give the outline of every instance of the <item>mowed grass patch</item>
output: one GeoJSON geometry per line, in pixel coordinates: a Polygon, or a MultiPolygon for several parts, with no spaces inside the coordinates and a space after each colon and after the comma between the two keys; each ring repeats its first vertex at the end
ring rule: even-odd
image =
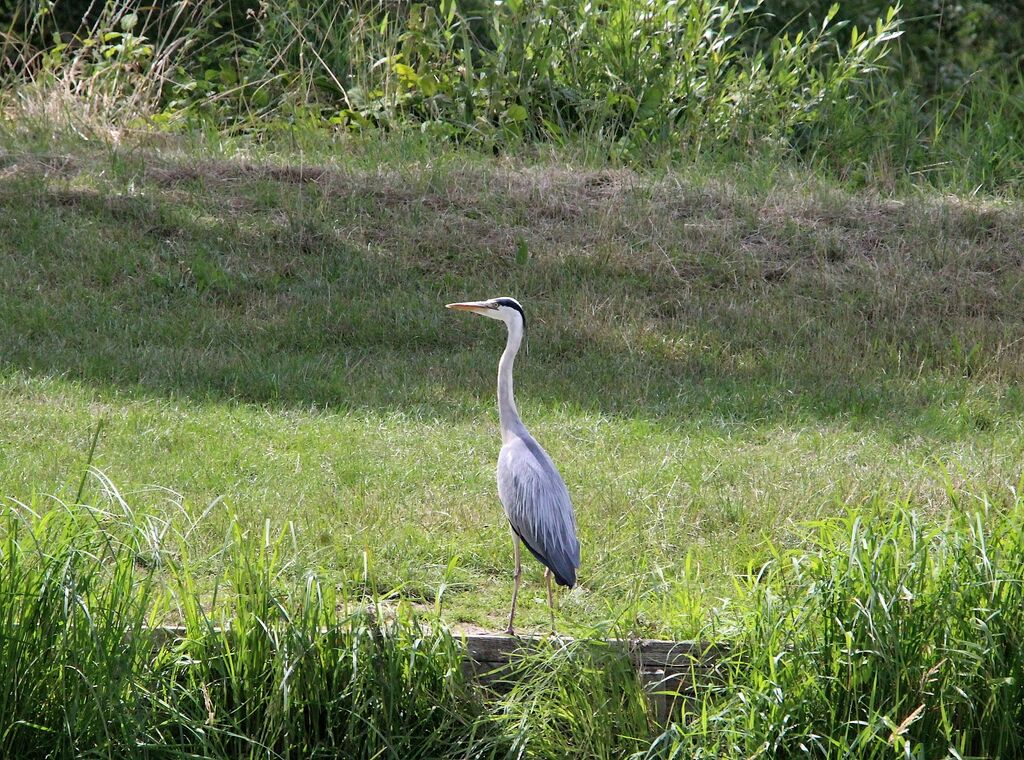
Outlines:
{"type": "MultiPolygon", "coordinates": [[[[265,161],[169,151],[53,156],[6,154],[0,200],[0,493],[25,502],[38,492],[74,498],[97,419],[105,421],[94,460],[141,513],[206,515],[190,538],[196,557],[220,547],[232,514],[248,529],[291,524],[309,567],[322,567],[340,581],[363,578],[369,562],[380,585],[424,606],[442,605],[447,621],[499,626],[511,593],[510,543],[492,480],[498,440],[493,377],[504,337],[497,326],[445,313],[447,301],[507,294],[523,301],[529,320],[529,350],[518,359],[516,385],[523,419],[561,467],[576,504],[585,554],[581,588],[562,597],[559,626],[571,631],[623,620],[639,632],[686,635],[698,627],[702,600],[729,593],[733,577],[765,560],[767,539],[782,545],[799,540],[793,524],[885,492],[900,494],[933,515],[950,509],[948,481],[999,494],[1019,481],[1021,467],[1022,210],[1018,205],[925,196],[892,200],[799,181],[782,171],[758,175],[643,174],[443,154],[433,159],[384,145],[376,154],[342,145],[310,166],[292,154],[265,161]]],[[[545,611],[538,564],[529,563],[522,624],[543,627],[545,611]]]]}

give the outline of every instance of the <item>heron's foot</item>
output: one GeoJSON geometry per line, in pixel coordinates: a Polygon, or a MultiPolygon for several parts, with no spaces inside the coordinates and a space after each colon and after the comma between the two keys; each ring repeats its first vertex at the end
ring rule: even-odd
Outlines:
{"type": "Polygon", "coordinates": [[[504,630],[505,634],[510,636],[514,636],[516,635],[514,630],[511,624],[504,630]]]}

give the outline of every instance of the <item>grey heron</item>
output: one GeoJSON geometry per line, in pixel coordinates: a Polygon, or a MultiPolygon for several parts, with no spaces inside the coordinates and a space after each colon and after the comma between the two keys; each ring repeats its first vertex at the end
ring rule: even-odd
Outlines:
{"type": "Polygon", "coordinates": [[[558,584],[571,588],[576,582],[576,571],[580,564],[580,547],[577,537],[574,511],[566,485],[550,457],[527,430],[520,419],[513,396],[513,364],[525,334],[526,324],[522,306],[514,298],[500,297],[487,300],[446,304],[449,309],[467,311],[505,322],[507,329],[507,342],[498,364],[497,396],[502,445],[498,459],[496,476],[499,498],[508,520],[512,536],[514,560],[514,584],[507,633],[514,634],[513,625],[521,577],[520,542],[544,565],[552,628],[554,628],[554,607],[551,583],[552,575],[558,584]]]}

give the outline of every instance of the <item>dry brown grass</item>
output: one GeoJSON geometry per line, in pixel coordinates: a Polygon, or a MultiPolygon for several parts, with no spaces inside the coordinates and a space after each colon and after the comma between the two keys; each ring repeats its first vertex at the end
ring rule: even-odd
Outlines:
{"type": "MultiPolygon", "coordinates": [[[[762,191],[718,178],[708,180],[688,174],[641,175],[631,170],[588,171],[569,167],[465,164],[446,169],[443,176],[429,166],[358,168],[340,163],[299,165],[189,158],[142,149],[131,155],[131,193],[95,196],[95,166],[80,158],[7,154],[0,162],[8,179],[39,174],[55,203],[92,203],[119,219],[146,218],[146,205],[196,201],[255,241],[273,229],[294,237],[299,255],[348,246],[416,275],[437,278],[471,274],[518,281],[545,293],[570,288],[574,277],[590,307],[566,321],[565,328],[583,335],[616,334],[613,323],[629,313],[634,334],[712,332],[735,349],[754,352],[766,340],[831,352],[830,342],[852,340],[838,373],[859,363],[858,353],[896,352],[902,361],[954,366],[974,349],[970,373],[982,368],[1009,378],[1024,378],[1024,361],[1014,348],[1024,333],[1020,300],[1024,279],[1024,214],[1020,205],[931,196],[896,199],[852,192],[780,175],[774,186],[762,191]],[[516,264],[516,250],[525,244],[530,265],[516,264]],[[598,286],[602,277],[614,279],[617,287],[598,286]]],[[[154,225],[151,234],[172,238],[176,233],[154,225]]]]}

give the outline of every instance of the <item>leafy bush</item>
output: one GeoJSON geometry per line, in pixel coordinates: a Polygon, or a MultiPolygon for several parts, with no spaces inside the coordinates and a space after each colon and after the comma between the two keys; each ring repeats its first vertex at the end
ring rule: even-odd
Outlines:
{"type": "Polygon", "coordinates": [[[620,0],[596,5],[558,0],[494,3],[470,15],[450,0],[437,4],[310,5],[273,0],[262,5],[253,39],[241,60],[258,63],[240,75],[245,82],[274,77],[283,87],[261,102],[281,107],[299,83],[306,87],[300,104],[332,122],[353,127],[393,126],[410,120],[442,134],[497,142],[525,137],[561,140],[580,135],[630,146],[670,141],[743,143],[787,136],[795,126],[816,121],[825,103],[843,100],[851,84],[876,71],[898,33],[894,11],[867,33],[854,31],[848,41],[833,24],[836,8],[806,31],[781,34],[761,46],[751,40],[763,15],[762,4],[620,0]]]}
{"type": "Polygon", "coordinates": [[[0,103],[23,124],[52,125],[72,121],[76,130],[153,126],[266,136],[282,129],[420,130],[431,135],[496,150],[539,142],[578,147],[602,161],[651,161],[663,157],[764,155],[799,158],[856,183],[926,182],[964,192],[1018,190],[1024,185],[1024,147],[1016,134],[1024,113],[1020,11],[1013,3],[981,2],[952,6],[932,0],[913,0],[900,12],[858,2],[840,5],[699,0],[558,0],[490,2],[479,0],[312,2],[273,0],[155,6],[135,0],[110,0],[71,12],[74,3],[9,0],[2,49],[8,88],[0,103]]]}
{"type": "Polygon", "coordinates": [[[140,115],[157,108],[160,120],[206,113],[222,123],[253,127],[253,117],[281,116],[358,127],[392,127],[410,121],[461,139],[505,140],[527,136],[563,139],[580,134],[637,146],[664,141],[746,143],[787,136],[795,126],[818,120],[824,104],[845,99],[851,85],[877,70],[898,33],[894,10],[870,30],[840,35],[835,6],[803,32],[784,32],[765,41],[754,38],[764,16],[763,4],[622,0],[597,4],[552,0],[536,3],[513,1],[463,10],[452,0],[437,3],[300,3],[293,0],[266,0],[240,20],[223,10],[185,11],[182,4],[158,17],[134,0],[109,1],[87,30],[48,49],[42,60],[25,66],[35,76],[71,71],[90,85],[89,96],[116,88],[122,97],[135,96],[140,115]]]}

